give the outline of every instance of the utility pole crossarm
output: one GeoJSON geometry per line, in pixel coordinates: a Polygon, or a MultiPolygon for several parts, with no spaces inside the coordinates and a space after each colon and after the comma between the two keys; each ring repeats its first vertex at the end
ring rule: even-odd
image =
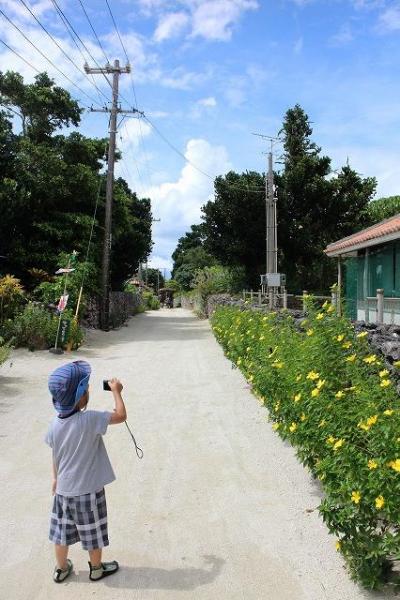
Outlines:
{"type": "Polygon", "coordinates": [[[84,65],[84,69],[87,74],[112,74],[116,72],[121,73],[119,74],[126,73],[131,73],[131,68],[129,64],[124,67],[119,67],[119,61],[115,61],[113,66],[108,63],[104,68],[99,67],[95,68],[91,68],[86,62],[84,65]]]}
{"type": "MultiPolygon", "coordinates": [[[[145,117],[144,112],[138,110],[133,108],[133,109],[128,110],[117,108],[117,113],[120,114],[137,114],[142,117],[145,117]]],[[[107,108],[109,107],[105,107],[102,109],[96,109],[92,107],[91,106],[90,111],[90,112],[105,113],[111,113],[112,109],[107,108]]]]}

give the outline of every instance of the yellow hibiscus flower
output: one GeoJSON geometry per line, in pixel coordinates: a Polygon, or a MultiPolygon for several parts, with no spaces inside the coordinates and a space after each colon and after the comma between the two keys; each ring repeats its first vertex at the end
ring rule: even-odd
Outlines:
{"type": "Polygon", "coordinates": [[[367,330],[362,332],[358,333],[356,337],[360,339],[361,339],[367,336],[368,334],[367,330]]]}
{"type": "Polygon", "coordinates": [[[364,358],[363,361],[367,364],[371,364],[375,362],[376,362],[377,358],[376,355],[372,354],[374,355],[370,355],[364,358]]]}
{"type": "Polygon", "coordinates": [[[345,358],[346,362],[354,362],[356,359],[356,354],[353,354],[345,358]]]}
{"type": "Polygon", "coordinates": [[[314,371],[310,371],[307,375],[306,378],[313,381],[314,380],[319,379],[320,376],[319,373],[318,373],[314,371]]]}

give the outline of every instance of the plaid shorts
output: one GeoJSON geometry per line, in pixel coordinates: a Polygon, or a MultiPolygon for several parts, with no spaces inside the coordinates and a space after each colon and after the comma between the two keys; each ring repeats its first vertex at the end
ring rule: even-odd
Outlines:
{"type": "Polygon", "coordinates": [[[107,510],[105,493],[104,489],[97,492],[73,497],[68,497],[57,494],[54,497],[50,526],[49,540],[57,545],[71,545],[81,540],[83,550],[91,550],[100,548],[109,545],[107,519],[107,510]]]}

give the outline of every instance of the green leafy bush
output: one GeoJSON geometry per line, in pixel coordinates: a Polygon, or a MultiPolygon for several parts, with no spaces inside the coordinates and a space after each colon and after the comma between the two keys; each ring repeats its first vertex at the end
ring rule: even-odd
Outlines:
{"type": "Polygon", "coordinates": [[[158,310],[160,307],[160,303],[158,299],[153,293],[148,291],[144,291],[143,294],[143,301],[145,308],[152,310],[158,310]]]}
{"type": "MultiPolygon", "coordinates": [[[[333,307],[326,303],[320,310],[310,305],[309,314],[300,327],[288,313],[264,314],[228,307],[219,307],[212,317],[213,330],[229,359],[240,368],[260,400],[268,408],[274,430],[296,447],[299,458],[320,481],[324,491],[320,512],[331,533],[337,536],[336,548],[343,554],[353,577],[369,588],[376,588],[382,581],[391,559],[400,556],[400,415],[399,398],[389,372],[379,357],[371,352],[367,340],[367,332],[356,334],[349,321],[336,315],[333,307]]],[[[400,363],[394,363],[393,369],[400,368],[400,363]]]]}
{"type": "MultiPolygon", "coordinates": [[[[14,319],[5,321],[1,329],[1,334],[8,343],[16,347],[27,347],[31,350],[37,350],[46,349],[54,346],[58,327],[58,317],[52,314],[40,306],[29,303],[22,312],[17,315],[14,319]]],[[[82,343],[83,335],[78,323],[73,320],[71,312],[65,311],[62,316],[71,320],[69,336],[65,343],[72,342],[72,348],[75,349],[82,343]]]]}
{"type": "MultiPolygon", "coordinates": [[[[84,307],[88,295],[97,293],[97,273],[96,266],[91,261],[86,262],[74,262],[73,267],[75,270],[68,275],[67,285],[68,301],[68,306],[71,311],[75,312],[82,282],[84,286],[80,304],[80,312],[84,307]]],[[[34,298],[45,304],[53,304],[57,305],[60,298],[64,292],[65,282],[65,276],[58,276],[49,281],[44,281],[37,286],[34,291],[34,298]]],[[[62,253],[58,256],[59,264],[64,265],[68,265],[68,254],[62,253]]]]}
{"type": "Polygon", "coordinates": [[[4,363],[8,358],[10,353],[10,346],[4,343],[4,339],[0,336],[0,365],[4,363]]]}
{"type": "Polygon", "coordinates": [[[0,278],[0,324],[2,324],[5,320],[13,317],[21,305],[24,299],[24,290],[21,284],[20,280],[9,274],[0,278]]]}

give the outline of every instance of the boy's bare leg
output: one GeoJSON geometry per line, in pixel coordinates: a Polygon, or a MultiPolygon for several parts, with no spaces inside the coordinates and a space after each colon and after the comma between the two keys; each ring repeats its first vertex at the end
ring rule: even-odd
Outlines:
{"type": "Polygon", "coordinates": [[[69,547],[66,545],[61,545],[55,544],[55,550],[56,560],[58,568],[62,569],[63,570],[67,570],[68,566],[67,559],[69,547]]]}
{"type": "Polygon", "coordinates": [[[99,549],[89,550],[89,554],[91,565],[95,568],[101,566],[102,550],[100,547],[99,549]]]}

